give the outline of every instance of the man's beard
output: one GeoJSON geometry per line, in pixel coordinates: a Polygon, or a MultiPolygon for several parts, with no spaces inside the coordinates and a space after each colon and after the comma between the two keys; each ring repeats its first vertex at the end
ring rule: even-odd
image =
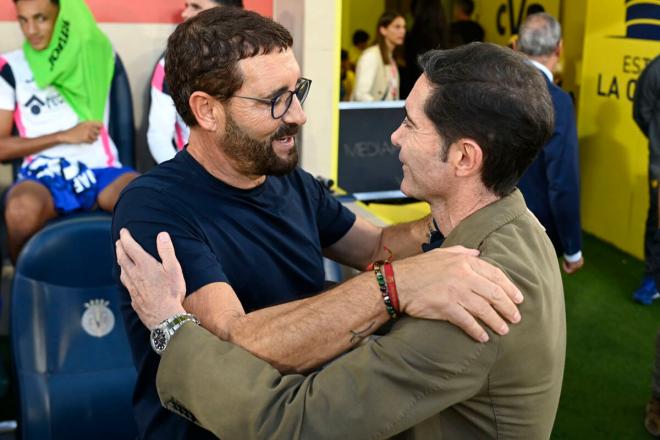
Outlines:
{"type": "Polygon", "coordinates": [[[288,136],[295,136],[299,130],[299,126],[294,124],[283,124],[266,142],[251,137],[238,127],[230,114],[226,112],[225,134],[222,143],[224,152],[233,162],[238,171],[245,175],[266,175],[281,176],[289,173],[298,166],[299,156],[295,144],[286,158],[279,157],[275,152],[272,145],[272,141],[288,136]]]}

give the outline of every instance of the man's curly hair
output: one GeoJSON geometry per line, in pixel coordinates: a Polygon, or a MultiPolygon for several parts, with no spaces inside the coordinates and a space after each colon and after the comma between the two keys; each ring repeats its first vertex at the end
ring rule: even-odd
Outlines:
{"type": "Polygon", "coordinates": [[[196,126],[197,122],[189,106],[189,99],[193,92],[202,91],[222,101],[228,100],[242,85],[243,77],[238,65],[239,60],[277,51],[285,51],[293,45],[293,39],[288,30],[275,22],[254,12],[231,7],[222,7],[207,10],[180,24],[169,38],[166,51],[165,64],[166,80],[177,110],[188,126],[196,126]]]}

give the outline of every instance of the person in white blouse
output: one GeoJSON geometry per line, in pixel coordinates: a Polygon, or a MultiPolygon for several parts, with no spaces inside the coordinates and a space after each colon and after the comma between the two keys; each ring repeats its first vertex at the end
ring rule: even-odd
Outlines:
{"type": "Polygon", "coordinates": [[[352,101],[382,101],[399,99],[399,75],[398,68],[393,56],[395,48],[403,44],[406,32],[405,18],[400,14],[392,12],[385,12],[379,17],[376,33],[376,44],[365,50],[358,61],[356,69],[356,78],[352,101]]]}

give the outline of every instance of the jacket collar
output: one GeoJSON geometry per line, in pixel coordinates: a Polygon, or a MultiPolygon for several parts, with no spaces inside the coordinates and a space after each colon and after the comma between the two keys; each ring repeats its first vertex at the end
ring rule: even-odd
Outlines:
{"type": "Polygon", "coordinates": [[[447,247],[457,245],[461,245],[470,248],[478,248],[485,239],[493,232],[529,211],[520,190],[515,189],[512,193],[478,210],[460,222],[450,233],[444,241],[442,247],[447,247]]]}
{"type": "Polygon", "coordinates": [[[544,65],[534,60],[530,60],[531,63],[540,70],[551,83],[554,81],[554,76],[552,72],[544,65]]]}

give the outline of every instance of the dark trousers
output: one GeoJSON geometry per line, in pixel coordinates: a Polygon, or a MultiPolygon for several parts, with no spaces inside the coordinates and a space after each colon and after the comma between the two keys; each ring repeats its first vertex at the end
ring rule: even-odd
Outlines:
{"type": "Polygon", "coordinates": [[[659,328],[656,335],[656,340],[655,361],[652,376],[652,394],[656,399],[660,400],[660,328],[659,328]]]}
{"type": "MultiPolygon", "coordinates": [[[[660,286],[660,231],[658,221],[658,179],[649,175],[649,192],[650,200],[645,232],[645,238],[644,242],[646,275],[654,278],[657,286],[660,286]]],[[[660,399],[660,327],[656,335],[656,342],[655,359],[652,377],[652,394],[656,399],[660,399]]]]}
{"type": "Polygon", "coordinates": [[[649,192],[650,200],[646,223],[644,244],[645,258],[645,271],[647,276],[651,276],[656,280],[656,285],[660,286],[660,233],[658,221],[658,179],[650,176],[649,181],[649,192]]]}

